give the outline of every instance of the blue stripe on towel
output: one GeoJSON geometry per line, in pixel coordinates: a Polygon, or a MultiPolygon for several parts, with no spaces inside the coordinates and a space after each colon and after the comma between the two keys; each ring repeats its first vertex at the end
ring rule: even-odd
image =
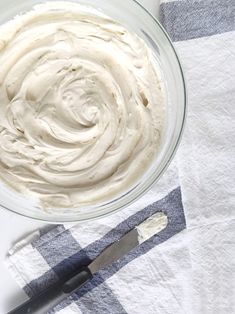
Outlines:
{"type": "Polygon", "coordinates": [[[181,41],[186,40],[219,34],[235,30],[235,0],[184,0],[180,1],[162,3],[160,7],[160,19],[163,25],[169,34],[173,41],[181,41]]]}

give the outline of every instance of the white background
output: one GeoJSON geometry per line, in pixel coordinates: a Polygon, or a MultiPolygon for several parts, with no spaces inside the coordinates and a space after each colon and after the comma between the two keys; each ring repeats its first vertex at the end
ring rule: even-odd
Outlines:
{"type": "MultiPolygon", "coordinates": [[[[13,244],[33,231],[39,228],[44,226],[43,224],[17,215],[0,208],[0,314],[5,314],[20,303],[27,299],[27,298],[23,291],[20,289],[12,278],[7,269],[4,262],[7,252],[11,248],[13,244]]],[[[139,0],[139,2],[145,6],[154,16],[158,16],[159,6],[160,0],[139,0]]],[[[3,1],[8,1],[6,0],[0,0],[3,1]]]]}

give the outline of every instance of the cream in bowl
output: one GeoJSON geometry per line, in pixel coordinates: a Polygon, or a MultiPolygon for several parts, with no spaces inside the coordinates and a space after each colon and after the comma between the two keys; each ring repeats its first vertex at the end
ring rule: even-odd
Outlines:
{"type": "Polygon", "coordinates": [[[158,153],[161,142],[161,136],[165,122],[165,107],[164,86],[158,63],[151,51],[142,39],[115,21],[98,12],[74,3],[60,3],[54,2],[38,5],[31,11],[17,17],[0,28],[0,174],[2,180],[14,189],[29,197],[36,199],[43,208],[75,207],[106,201],[131,188],[149,167],[158,153]]]}

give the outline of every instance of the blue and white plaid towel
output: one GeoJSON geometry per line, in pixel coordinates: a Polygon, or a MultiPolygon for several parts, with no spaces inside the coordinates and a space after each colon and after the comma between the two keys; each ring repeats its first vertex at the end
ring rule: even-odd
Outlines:
{"type": "Polygon", "coordinates": [[[189,99],[189,108],[188,121],[182,145],[174,162],[161,180],[144,198],[125,210],[112,216],[98,221],[72,226],[58,226],[46,232],[41,231],[19,243],[10,251],[7,263],[15,278],[28,295],[32,296],[68,272],[87,263],[94,258],[109,244],[118,239],[126,232],[157,211],[163,211],[168,214],[169,222],[167,229],[145,243],[118,262],[102,271],[90,282],[57,307],[50,313],[117,314],[184,314],[235,314],[235,230],[234,151],[234,130],[235,68],[235,0],[168,0],[161,3],[161,16],[162,22],[172,38],[183,62],[188,83],[189,99]]]}

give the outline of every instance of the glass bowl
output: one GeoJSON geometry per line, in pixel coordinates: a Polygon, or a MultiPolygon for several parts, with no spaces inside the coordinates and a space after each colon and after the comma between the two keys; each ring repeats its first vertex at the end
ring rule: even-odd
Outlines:
{"type": "MultiPolygon", "coordinates": [[[[108,202],[91,206],[82,206],[81,208],[61,209],[52,214],[44,210],[34,201],[10,189],[4,184],[0,182],[0,206],[16,213],[35,219],[53,223],[58,223],[73,222],[97,218],[113,213],[128,206],[146,193],[151,187],[160,177],[167,168],[173,157],[179,144],[182,133],[185,120],[186,110],[186,91],[184,78],[178,56],[168,36],[158,21],[143,7],[137,2],[133,0],[127,0],[123,1],[117,0],[74,0],[72,1],[94,7],[112,18],[118,21],[128,29],[139,35],[147,44],[150,48],[160,64],[162,70],[166,93],[167,120],[160,151],[149,168],[130,190],[108,202]]],[[[4,23],[18,14],[32,9],[33,5],[48,1],[32,0],[1,0],[0,7],[0,24],[4,23]]]]}

